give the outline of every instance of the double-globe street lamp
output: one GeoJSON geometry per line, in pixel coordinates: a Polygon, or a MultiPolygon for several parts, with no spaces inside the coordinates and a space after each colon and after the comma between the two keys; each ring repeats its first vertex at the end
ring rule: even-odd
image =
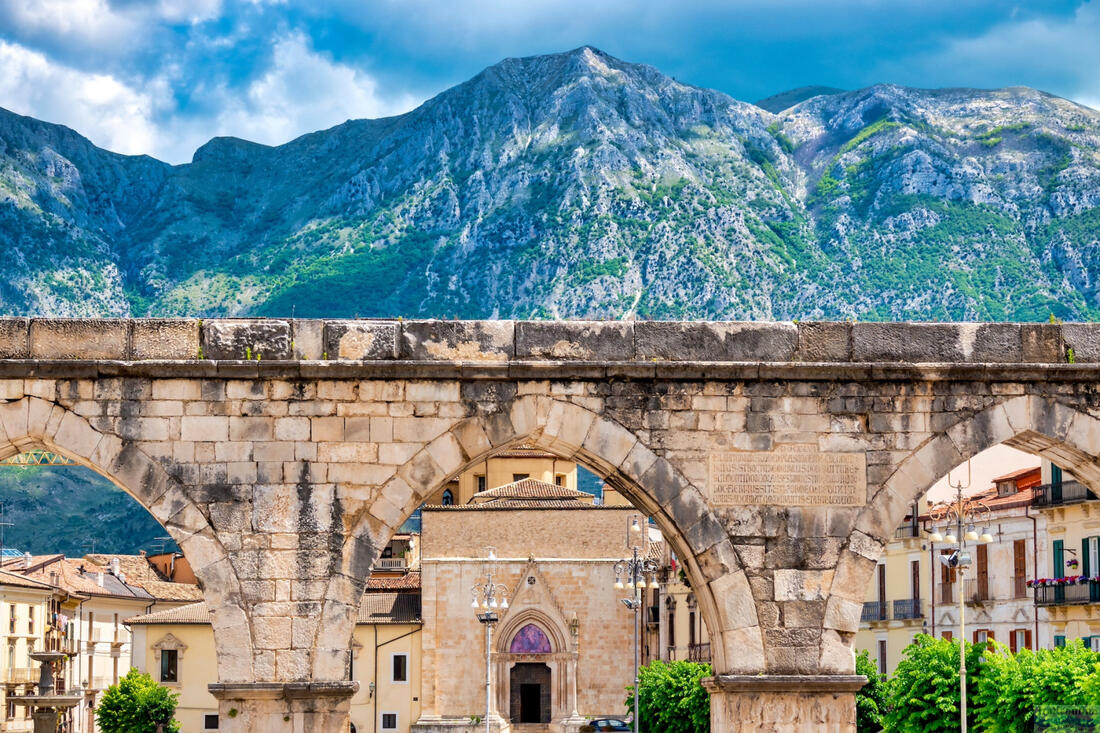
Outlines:
{"type": "Polygon", "coordinates": [[[485,580],[474,584],[471,588],[472,598],[471,606],[478,620],[486,627],[486,670],[485,733],[490,733],[490,728],[492,713],[492,676],[491,657],[492,627],[500,620],[496,610],[507,610],[509,601],[509,594],[506,587],[493,581],[493,564],[496,560],[494,548],[489,546],[485,580]]]}
{"type": "Polygon", "coordinates": [[[968,460],[968,476],[966,481],[953,482],[949,473],[947,479],[948,484],[956,493],[955,500],[932,505],[928,511],[933,528],[928,539],[933,543],[947,543],[953,551],[949,554],[939,556],[941,563],[950,570],[957,570],[960,583],[960,591],[958,595],[960,667],[960,717],[961,733],[967,733],[967,705],[965,645],[965,593],[964,572],[971,564],[971,555],[965,548],[967,542],[985,544],[994,541],[988,527],[988,520],[992,512],[990,508],[979,500],[962,496],[963,489],[970,486],[970,465],[968,460]],[[979,536],[976,524],[980,522],[979,517],[984,511],[987,524],[979,536]],[[940,532],[935,525],[941,522],[945,523],[944,532],[940,532]],[[964,533],[964,521],[968,525],[964,533]],[[955,526],[951,527],[952,519],[955,526]]]}
{"type": "Polygon", "coordinates": [[[637,733],[639,712],[639,613],[642,603],[641,593],[644,588],[659,588],[655,576],[659,566],[655,561],[645,557],[648,549],[648,519],[640,515],[631,515],[628,519],[626,545],[632,552],[631,557],[615,562],[614,567],[616,580],[614,587],[619,590],[629,588],[635,592],[632,598],[622,599],[623,604],[634,612],[633,637],[634,657],[633,732],[637,733]]]}

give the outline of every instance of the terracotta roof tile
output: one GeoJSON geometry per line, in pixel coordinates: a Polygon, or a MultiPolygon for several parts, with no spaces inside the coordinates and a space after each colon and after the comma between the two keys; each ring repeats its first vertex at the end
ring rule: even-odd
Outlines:
{"type": "Polygon", "coordinates": [[[210,612],[205,602],[200,602],[174,608],[163,610],[126,619],[123,623],[130,624],[203,624],[210,623],[210,612]]]}
{"type": "Polygon", "coordinates": [[[386,593],[369,592],[364,594],[358,616],[358,624],[390,624],[417,623],[421,621],[421,593],[410,592],[386,593]]]}
{"type": "Polygon", "coordinates": [[[399,576],[389,576],[373,575],[369,577],[366,585],[367,591],[391,590],[395,591],[402,590],[419,590],[421,587],[421,575],[419,571],[411,571],[399,576]]]}
{"type": "Polygon", "coordinates": [[[527,478],[476,494],[471,501],[475,500],[504,498],[511,499],[580,499],[585,500],[593,498],[591,494],[535,479],[527,478]]]}
{"type": "Polygon", "coordinates": [[[29,578],[17,573],[0,570],[0,585],[34,589],[39,590],[55,590],[54,586],[29,578]]]}

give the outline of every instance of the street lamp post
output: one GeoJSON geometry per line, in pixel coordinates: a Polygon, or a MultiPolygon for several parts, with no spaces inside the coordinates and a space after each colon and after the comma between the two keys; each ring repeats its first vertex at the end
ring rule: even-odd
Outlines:
{"type": "Polygon", "coordinates": [[[960,719],[961,733],[967,733],[967,693],[966,684],[967,674],[965,654],[965,586],[964,579],[965,569],[971,565],[971,555],[965,551],[966,541],[981,543],[993,542],[988,526],[978,535],[974,521],[981,512],[991,515],[991,509],[979,501],[963,497],[963,489],[969,487],[971,478],[969,461],[967,461],[968,475],[966,481],[953,482],[949,473],[947,479],[948,484],[956,493],[955,501],[935,505],[929,509],[929,515],[933,522],[945,520],[949,522],[954,519],[955,526],[953,534],[949,524],[945,527],[946,535],[941,534],[934,526],[929,539],[934,543],[943,542],[956,547],[950,555],[941,555],[940,560],[948,568],[957,569],[960,582],[960,590],[958,600],[959,624],[960,674],[960,719]],[[963,533],[964,518],[969,524],[963,533]]]}
{"type": "Polygon", "coordinates": [[[633,729],[634,733],[638,732],[639,704],[639,642],[638,638],[639,618],[639,611],[642,605],[641,590],[646,587],[657,588],[658,584],[653,576],[658,568],[656,562],[643,556],[648,545],[648,520],[640,515],[631,515],[628,519],[626,543],[632,554],[630,558],[618,561],[613,565],[616,577],[615,589],[631,588],[634,592],[633,598],[622,599],[623,604],[634,612],[633,634],[634,662],[633,729]],[[623,580],[624,576],[626,580],[625,586],[623,580]],[[640,541],[633,542],[634,538],[640,541]]]}
{"type": "Polygon", "coordinates": [[[493,581],[491,563],[496,560],[494,548],[489,547],[485,581],[473,584],[471,590],[473,598],[471,605],[478,620],[486,627],[486,658],[485,707],[485,733],[489,733],[492,714],[492,676],[491,657],[492,627],[500,619],[496,612],[498,608],[504,610],[508,608],[508,590],[493,581]]]}

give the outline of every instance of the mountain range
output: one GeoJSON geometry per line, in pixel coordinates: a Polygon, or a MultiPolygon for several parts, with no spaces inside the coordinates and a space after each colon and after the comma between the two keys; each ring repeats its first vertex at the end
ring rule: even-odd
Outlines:
{"type": "Polygon", "coordinates": [[[1100,310],[1100,112],[1029,88],[924,90],[885,84],[854,91],[804,87],[751,105],[586,47],[566,53],[502,61],[401,116],[352,121],[272,147],[233,138],[214,138],[185,166],[104,151],[67,128],[0,110],[0,243],[6,256],[0,287],[0,313],[70,316],[223,315],[506,318],[1047,320],[1093,318],[1100,310]]]}

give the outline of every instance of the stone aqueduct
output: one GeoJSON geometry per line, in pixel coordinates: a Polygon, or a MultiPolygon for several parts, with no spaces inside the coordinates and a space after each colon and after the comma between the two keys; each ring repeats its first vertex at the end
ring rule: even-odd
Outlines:
{"type": "MultiPolygon", "coordinates": [[[[713,730],[853,730],[855,677],[851,644],[876,559],[911,505],[938,478],[971,455],[1003,441],[1056,460],[1089,485],[1100,487],[1100,327],[1074,324],[972,324],[359,321],[253,320],[57,320],[0,318],[0,458],[36,446],[67,455],[108,477],[146,507],[177,540],[201,580],[215,629],[219,682],[212,686],[230,731],[331,731],[345,724],[352,683],[346,681],[346,655],[366,576],[396,527],[444,481],[503,447],[527,441],[597,471],[657,521],[683,561],[712,637],[716,676],[711,681],[713,730]],[[791,469],[814,476],[753,494],[754,466],[789,477],[791,469]]],[[[426,717],[435,710],[431,689],[421,700],[426,717]]]]}

